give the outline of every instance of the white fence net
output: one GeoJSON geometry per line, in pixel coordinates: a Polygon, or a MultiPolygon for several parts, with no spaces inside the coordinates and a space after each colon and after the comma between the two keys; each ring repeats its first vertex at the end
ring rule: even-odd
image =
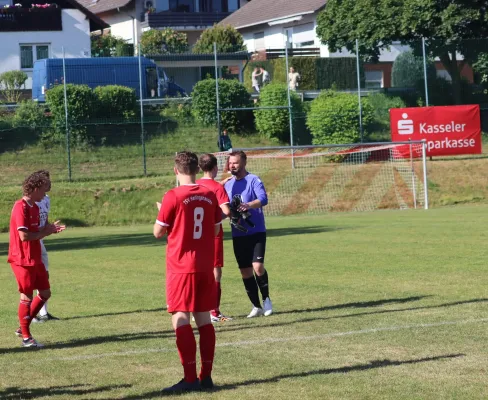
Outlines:
{"type": "MultiPolygon", "coordinates": [[[[422,143],[397,144],[393,143],[383,144],[295,147],[248,149],[243,149],[247,156],[247,170],[259,176],[263,182],[268,194],[269,202],[264,212],[269,215],[283,215],[332,212],[337,211],[370,211],[378,209],[395,209],[424,208],[425,202],[424,161],[422,157],[422,143]]],[[[227,161],[229,153],[216,153],[219,163],[219,179],[229,176],[227,169],[227,161]]]]}

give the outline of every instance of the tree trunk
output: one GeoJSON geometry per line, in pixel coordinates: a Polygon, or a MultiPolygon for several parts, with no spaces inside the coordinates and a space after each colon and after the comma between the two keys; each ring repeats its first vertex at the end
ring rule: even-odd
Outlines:
{"type": "Polygon", "coordinates": [[[462,97],[461,74],[461,69],[456,58],[456,54],[455,50],[455,51],[442,53],[439,57],[443,65],[451,76],[452,82],[453,96],[454,104],[462,104],[462,97]]]}

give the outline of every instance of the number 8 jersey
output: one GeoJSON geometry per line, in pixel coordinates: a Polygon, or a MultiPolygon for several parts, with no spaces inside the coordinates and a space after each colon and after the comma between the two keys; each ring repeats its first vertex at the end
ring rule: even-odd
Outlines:
{"type": "Polygon", "coordinates": [[[190,185],[183,185],[170,190],[164,195],[156,223],[167,227],[168,241],[166,252],[167,273],[183,273],[212,272],[214,265],[215,225],[221,225],[222,213],[215,195],[212,191],[202,185],[192,184],[190,185]]]}

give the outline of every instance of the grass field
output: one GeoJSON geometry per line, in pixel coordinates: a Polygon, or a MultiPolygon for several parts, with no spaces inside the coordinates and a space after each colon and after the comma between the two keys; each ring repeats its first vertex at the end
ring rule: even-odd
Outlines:
{"type": "MultiPolygon", "coordinates": [[[[488,300],[487,247],[488,206],[462,206],[423,211],[386,211],[364,214],[335,214],[324,216],[268,218],[267,262],[275,315],[251,320],[244,318],[251,309],[231,253],[231,241],[226,236],[225,249],[227,264],[224,271],[222,310],[236,319],[217,326],[217,352],[213,378],[218,386],[216,392],[184,395],[180,398],[260,399],[487,399],[486,375],[488,370],[488,300]]],[[[18,325],[16,314],[18,296],[13,275],[5,262],[8,237],[0,234],[0,254],[5,266],[0,269],[0,309],[0,399],[151,399],[159,397],[161,388],[177,382],[182,374],[169,317],[164,310],[164,245],[155,241],[148,226],[82,228],[72,229],[45,241],[50,253],[53,295],[49,310],[63,320],[32,326],[33,335],[48,347],[39,351],[25,351],[13,333],[18,325]]]]}

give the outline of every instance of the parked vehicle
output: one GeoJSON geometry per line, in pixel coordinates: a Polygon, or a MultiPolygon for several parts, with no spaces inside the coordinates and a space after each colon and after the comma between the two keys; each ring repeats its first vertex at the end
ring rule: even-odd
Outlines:
{"type": "MultiPolygon", "coordinates": [[[[66,84],[85,84],[92,88],[109,85],[119,85],[129,87],[135,90],[137,98],[140,98],[139,57],[97,57],[93,58],[65,58],[66,84]]],[[[185,90],[174,82],[170,82],[163,68],[158,66],[151,60],[141,56],[142,99],[186,96],[185,90]]],[[[41,102],[45,101],[45,91],[55,86],[64,83],[63,75],[63,60],[50,58],[36,61],[33,70],[32,99],[41,102]]]]}

